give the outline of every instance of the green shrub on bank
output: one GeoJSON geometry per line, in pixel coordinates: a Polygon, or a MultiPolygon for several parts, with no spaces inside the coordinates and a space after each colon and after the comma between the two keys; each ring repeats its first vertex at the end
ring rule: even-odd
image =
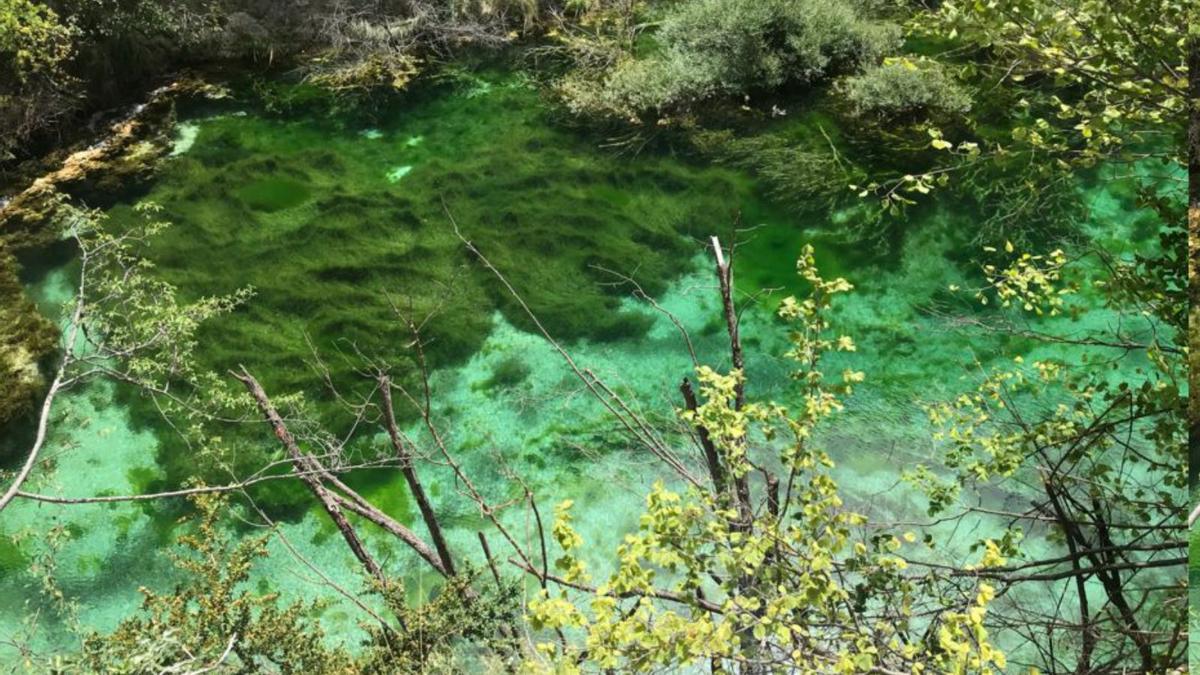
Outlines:
{"type": "Polygon", "coordinates": [[[73,104],[67,89],[71,79],[65,71],[65,65],[73,54],[72,31],[51,8],[26,0],[0,0],[0,159],[6,159],[45,117],[55,118],[64,114],[73,104]]]}
{"type": "Polygon", "coordinates": [[[892,119],[934,114],[962,114],[971,109],[971,95],[938,63],[929,59],[901,58],[886,59],[882,64],[870,67],[859,74],[848,77],[843,83],[844,96],[858,115],[892,119]]]}
{"type": "Polygon", "coordinates": [[[574,110],[636,119],[643,113],[671,113],[716,96],[814,82],[836,73],[852,71],[877,61],[899,45],[899,30],[895,25],[870,19],[856,3],[845,0],[691,0],[681,4],[664,18],[654,37],[650,56],[630,56],[605,73],[577,71],[561,83],[561,91],[574,110]]]}

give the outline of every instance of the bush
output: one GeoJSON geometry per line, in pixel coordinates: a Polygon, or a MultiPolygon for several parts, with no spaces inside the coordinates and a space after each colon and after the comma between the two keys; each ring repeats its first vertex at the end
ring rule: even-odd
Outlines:
{"type": "Polygon", "coordinates": [[[562,91],[575,111],[597,112],[634,118],[642,113],[680,110],[713,96],[815,81],[874,62],[899,44],[899,29],[894,25],[868,19],[856,3],[845,0],[689,0],[664,17],[648,56],[637,58],[630,56],[605,73],[577,72],[563,82],[562,91]]]}
{"type": "Polygon", "coordinates": [[[75,102],[69,90],[73,80],[66,72],[66,65],[74,53],[74,32],[52,9],[28,0],[0,0],[0,159],[8,159],[47,119],[63,116],[74,107],[75,102]]]}
{"type": "Polygon", "coordinates": [[[843,84],[844,97],[853,107],[856,114],[891,119],[933,114],[959,114],[967,112],[971,106],[971,98],[964,88],[937,62],[926,59],[895,58],[885,60],[882,64],[871,67],[860,74],[848,77],[843,84]]]}

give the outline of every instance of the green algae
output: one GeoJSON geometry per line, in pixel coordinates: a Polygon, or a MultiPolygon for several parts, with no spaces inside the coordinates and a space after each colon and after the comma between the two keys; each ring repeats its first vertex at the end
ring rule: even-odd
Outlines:
{"type": "Polygon", "coordinates": [[[516,386],[528,378],[532,369],[518,355],[508,355],[494,365],[489,376],[484,380],[473,386],[479,390],[491,392],[500,389],[508,389],[516,386]]]}
{"type": "MultiPolygon", "coordinates": [[[[334,385],[346,393],[366,385],[351,355],[358,353],[400,365],[400,377],[413,377],[408,320],[421,325],[425,353],[432,368],[454,364],[480,348],[497,309],[518,328],[534,328],[513,297],[468,255],[450,219],[500,268],[551,333],[559,339],[622,340],[646,334],[650,317],[623,309],[613,271],[636,277],[649,294],[661,293],[667,280],[689,268],[695,238],[728,228],[743,205],[758,202],[749,179],[734,171],[690,164],[668,155],[648,155],[633,161],[600,148],[602,139],[559,127],[534,90],[514,79],[503,77],[487,88],[474,83],[467,96],[439,86],[411,94],[402,111],[362,130],[307,117],[219,114],[193,120],[195,139],[188,151],[170,158],[144,199],[158,203],[173,226],[150,243],[146,253],[161,275],[191,298],[253,288],[255,301],[199,335],[202,365],[218,373],[245,364],[273,395],[301,392],[322,421],[336,426],[344,417],[332,394],[312,372],[310,344],[323,355],[334,385]]],[[[197,468],[179,441],[165,439],[160,451],[167,484],[177,483],[197,468]]],[[[232,440],[241,468],[251,468],[271,444],[260,437],[232,440]]],[[[262,488],[266,504],[307,504],[302,488],[281,483],[262,488]]],[[[147,401],[129,401],[148,429],[155,427],[157,412],[147,401]]],[[[109,210],[117,225],[132,217],[130,203],[109,210]]]]}
{"type": "Polygon", "coordinates": [[[250,209],[270,213],[299,206],[308,200],[310,196],[310,192],[306,186],[300,182],[283,178],[272,177],[254,181],[236,190],[235,195],[247,205],[250,209]]]}
{"type": "Polygon", "coordinates": [[[6,575],[18,572],[26,566],[28,558],[18,545],[9,537],[0,537],[0,573],[6,575]]]}

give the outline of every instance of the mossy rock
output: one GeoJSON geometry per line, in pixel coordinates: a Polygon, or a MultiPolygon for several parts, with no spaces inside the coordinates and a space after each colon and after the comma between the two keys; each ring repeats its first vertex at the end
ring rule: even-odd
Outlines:
{"type": "Polygon", "coordinates": [[[4,236],[12,247],[29,248],[50,244],[59,235],[51,226],[60,195],[79,199],[93,206],[106,204],[133,185],[150,177],[161,159],[170,152],[176,100],[200,96],[215,97],[223,96],[223,90],[197,79],[186,77],[151,93],[146,102],[136,107],[131,114],[112,125],[103,137],[80,144],[63,159],[60,166],[35,180],[25,189],[0,205],[0,236],[4,236]]]}
{"type": "MultiPolygon", "coordinates": [[[[39,313],[35,305],[25,294],[18,277],[18,264],[5,241],[0,238],[0,382],[5,383],[0,389],[0,436],[6,435],[5,429],[31,417],[46,385],[41,366],[56,349],[58,332],[55,326],[39,313]]],[[[0,444],[0,453],[5,450],[0,444]]]]}

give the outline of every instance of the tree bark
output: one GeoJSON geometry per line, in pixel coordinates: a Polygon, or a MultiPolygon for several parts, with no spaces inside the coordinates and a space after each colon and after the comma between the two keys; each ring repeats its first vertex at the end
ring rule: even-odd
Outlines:
{"type": "MultiPolygon", "coordinates": [[[[1197,276],[1197,267],[1200,263],[1200,37],[1193,36],[1188,40],[1189,112],[1187,147],[1189,187],[1188,206],[1188,267],[1190,308],[1189,327],[1189,345],[1194,356],[1200,348],[1200,336],[1195,321],[1200,320],[1200,280],[1197,276]]],[[[1200,477],[1200,372],[1200,368],[1189,368],[1189,483],[1194,490],[1200,477]]]]}
{"type": "MultiPolygon", "coordinates": [[[[724,315],[730,342],[732,365],[734,369],[745,372],[744,355],[740,341],[739,324],[733,297],[732,266],[732,260],[726,260],[718,238],[714,236],[711,239],[717,264],[717,270],[724,315]]],[[[744,403],[744,382],[737,385],[735,392],[735,409],[740,410],[744,403]]]]}
{"type": "Polygon", "coordinates": [[[400,435],[394,414],[393,400],[391,394],[391,382],[387,375],[381,375],[378,381],[382,392],[384,421],[392,446],[400,462],[400,469],[418,506],[420,513],[447,574],[453,576],[455,572],[452,557],[447,543],[433,507],[414,468],[412,454],[405,445],[400,435]]]}
{"type": "MultiPolygon", "coordinates": [[[[715,493],[719,499],[725,497],[727,488],[725,473],[719,456],[706,428],[698,422],[695,427],[705,458],[715,493]]],[[[680,390],[685,402],[686,409],[694,414],[699,406],[689,379],[685,377],[681,382],[680,390]]]]}
{"type": "MultiPolygon", "coordinates": [[[[739,410],[743,407],[745,398],[744,387],[745,367],[743,350],[741,345],[737,313],[733,298],[732,261],[726,261],[719,239],[714,235],[711,240],[717,265],[717,271],[724,314],[730,345],[732,365],[735,370],[739,371],[743,379],[735,388],[734,410],[739,410]]],[[[747,473],[740,475],[735,473],[733,479],[739,517],[744,527],[748,527],[753,517],[747,473]]]]}
{"type": "MultiPolygon", "coordinates": [[[[734,410],[741,410],[745,402],[744,378],[746,373],[742,346],[740,341],[739,322],[733,295],[732,260],[726,260],[718,237],[712,235],[711,240],[714,252],[723,310],[729,339],[732,365],[742,378],[735,387],[734,410]]],[[[735,531],[748,532],[754,527],[754,516],[747,470],[739,474],[733,471],[733,483],[738,519],[732,526],[735,531]]],[[[757,675],[768,671],[767,666],[757,659],[762,645],[750,629],[740,629],[737,634],[748,658],[739,671],[744,675],[757,675]]],[[[737,583],[740,595],[752,596],[756,579],[740,573],[737,583]]]]}
{"type": "Polygon", "coordinates": [[[436,552],[423,542],[415,533],[372,505],[356,493],[349,491],[349,496],[341,494],[334,493],[334,498],[340,506],[372,522],[400,539],[443,576],[450,576],[446,569],[442,566],[441,561],[436,552]]]}
{"type": "Polygon", "coordinates": [[[258,382],[249,372],[242,368],[240,373],[234,373],[234,377],[241,381],[255,400],[259,409],[292,459],[293,469],[311,490],[325,509],[353,553],[367,571],[381,583],[387,584],[387,580],[380,567],[367,551],[343,512],[336,497],[322,484],[320,476],[325,470],[316,459],[301,450],[281,417],[258,382]]]}

